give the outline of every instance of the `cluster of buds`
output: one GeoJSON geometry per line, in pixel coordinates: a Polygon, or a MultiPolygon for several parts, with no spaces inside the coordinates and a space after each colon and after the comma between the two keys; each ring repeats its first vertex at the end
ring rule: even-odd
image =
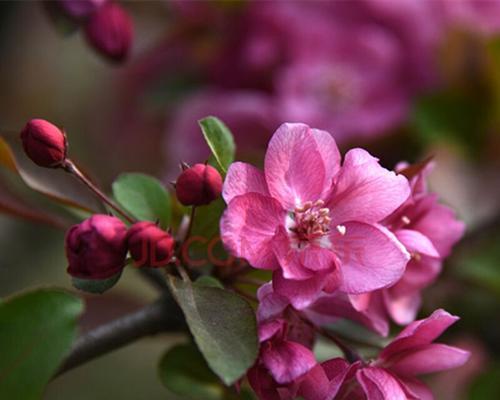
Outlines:
{"type": "MultiPolygon", "coordinates": [[[[67,271],[74,279],[75,286],[96,292],[104,291],[116,282],[127,262],[127,253],[138,267],[163,267],[173,260],[175,249],[175,241],[171,233],[160,228],[156,223],[148,221],[137,221],[132,218],[90,182],[67,156],[68,141],[63,130],[43,119],[31,119],[21,132],[21,139],[26,155],[39,166],[47,168],[59,168],[73,174],[98,195],[103,201],[120,214],[132,226],[128,228],[125,222],[115,216],[98,214],[92,216],[79,224],[72,226],[67,233],[65,244],[67,257],[69,264],[67,271]]],[[[185,166],[176,183],[176,190],[180,202],[185,205],[198,206],[208,204],[220,196],[222,188],[222,179],[216,168],[203,164],[197,164],[192,167],[185,166]]]]}
{"type": "Polygon", "coordinates": [[[131,18],[121,5],[111,0],[59,0],[56,2],[57,8],[57,12],[68,18],[82,28],[87,41],[99,54],[114,62],[121,62],[125,61],[129,53],[133,39],[133,26],[131,18]]]}

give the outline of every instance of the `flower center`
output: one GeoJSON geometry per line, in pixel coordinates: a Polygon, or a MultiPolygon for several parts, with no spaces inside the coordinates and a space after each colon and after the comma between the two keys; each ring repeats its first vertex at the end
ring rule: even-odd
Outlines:
{"type": "Polygon", "coordinates": [[[329,228],[331,220],[329,216],[330,211],[328,208],[324,208],[324,203],[321,199],[313,203],[309,201],[300,206],[296,207],[293,212],[294,226],[289,229],[295,233],[300,241],[310,241],[325,235],[329,232],[329,228]]]}

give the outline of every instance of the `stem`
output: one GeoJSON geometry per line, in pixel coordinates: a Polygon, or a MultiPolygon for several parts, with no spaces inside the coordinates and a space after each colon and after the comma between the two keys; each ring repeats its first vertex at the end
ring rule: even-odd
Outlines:
{"type": "Polygon", "coordinates": [[[69,159],[67,159],[64,164],[63,169],[67,172],[73,175],[78,179],[94,193],[96,194],[99,199],[113,209],[130,223],[132,224],[137,221],[122,209],[105,194],[87,178],[81,170],[69,159]]]}
{"type": "Polygon", "coordinates": [[[190,219],[187,231],[185,236],[183,240],[183,245],[186,243],[189,238],[191,234],[194,222],[196,210],[196,206],[192,206],[190,215],[190,219]]]}
{"type": "Polygon", "coordinates": [[[113,351],[131,343],[138,339],[164,332],[176,332],[181,331],[184,327],[182,313],[177,305],[171,297],[165,296],[159,300],[135,312],[122,317],[100,326],[78,338],[73,347],[71,352],[54,376],[54,378],[59,376],[77,367],[103,355],[113,351]]]}
{"type": "Polygon", "coordinates": [[[345,358],[351,363],[355,362],[362,359],[360,355],[358,354],[341,340],[337,336],[330,332],[320,327],[316,327],[317,332],[326,338],[334,342],[344,354],[345,358]]]}

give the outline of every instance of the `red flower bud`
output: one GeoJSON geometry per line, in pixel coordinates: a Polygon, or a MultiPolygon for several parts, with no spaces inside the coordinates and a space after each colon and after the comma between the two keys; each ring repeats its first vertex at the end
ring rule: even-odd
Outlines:
{"type": "Polygon", "coordinates": [[[132,22],[129,16],[123,8],[117,3],[109,2],[98,9],[91,15],[85,26],[85,32],[88,42],[99,52],[106,57],[113,61],[120,62],[124,61],[127,57],[132,44],[133,30],[132,22]]]}
{"type": "Polygon", "coordinates": [[[40,166],[50,168],[56,168],[61,166],[66,159],[67,145],[66,136],[59,128],[47,121],[42,119],[32,119],[25,126],[21,133],[21,138],[23,145],[24,151],[33,162],[40,166]]]}
{"type": "Polygon", "coordinates": [[[67,16],[75,20],[81,20],[87,18],[108,0],[58,0],[57,2],[60,8],[67,16]]]}
{"type": "Polygon", "coordinates": [[[102,280],[110,278],[119,273],[124,268],[127,251],[126,240],[127,228],[121,220],[113,216],[101,215],[95,215],[81,223],[70,228],[66,236],[66,253],[69,264],[67,272],[75,278],[93,280],[102,280]]]}
{"type": "Polygon", "coordinates": [[[127,242],[130,253],[135,262],[138,267],[158,267],[165,266],[172,257],[175,243],[171,235],[158,227],[157,225],[151,222],[143,221],[135,224],[130,228],[127,234],[127,242]]]}
{"type": "Polygon", "coordinates": [[[195,165],[184,170],[179,176],[175,185],[177,197],[182,204],[187,206],[191,205],[198,206],[208,204],[220,196],[222,189],[222,178],[218,171],[213,166],[202,164],[195,164],[195,165]]]}

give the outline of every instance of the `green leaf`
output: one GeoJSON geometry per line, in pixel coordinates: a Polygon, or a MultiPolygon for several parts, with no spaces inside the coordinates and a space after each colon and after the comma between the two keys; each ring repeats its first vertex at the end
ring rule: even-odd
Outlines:
{"type": "Polygon", "coordinates": [[[69,350],[77,334],[77,319],[83,309],[83,304],[80,299],[63,291],[57,290],[41,289],[9,298],[0,304],[0,399],[9,399],[37,400],[42,398],[44,388],[56,371],[64,357],[69,350]]]}
{"type": "Polygon", "coordinates": [[[118,202],[139,220],[143,220],[155,222],[159,219],[161,227],[165,229],[169,226],[171,218],[171,201],[169,193],[161,182],[155,178],[150,176],[138,173],[121,174],[113,184],[113,194],[118,202]]]}
{"type": "Polygon", "coordinates": [[[192,344],[182,344],[169,349],[162,358],[159,365],[159,373],[160,379],[164,386],[172,392],[185,398],[197,400],[217,400],[222,398],[224,393],[224,388],[220,383],[219,379],[209,368],[203,357],[197,348],[192,344]]]}
{"type": "Polygon", "coordinates": [[[223,289],[185,282],[170,276],[169,283],[171,291],[184,313],[189,327],[200,350],[211,368],[223,381],[227,385],[231,385],[244,375],[253,364],[258,354],[258,344],[255,314],[250,305],[240,296],[223,289]]]}
{"type": "Polygon", "coordinates": [[[97,294],[101,294],[113,287],[118,281],[121,276],[122,272],[121,271],[110,278],[98,280],[94,279],[84,279],[72,277],[72,283],[74,287],[85,292],[97,294]]]}
{"type": "Polygon", "coordinates": [[[206,275],[199,277],[196,281],[197,285],[213,287],[217,287],[223,289],[225,289],[223,285],[219,280],[214,277],[207,275],[206,275]]]}
{"type": "Polygon", "coordinates": [[[220,169],[224,173],[226,173],[229,166],[234,160],[235,152],[235,145],[232,133],[222,121],[215,117],[210,116],[198,121],[205,139],[212,152],[215,159],[220,169]]]}

